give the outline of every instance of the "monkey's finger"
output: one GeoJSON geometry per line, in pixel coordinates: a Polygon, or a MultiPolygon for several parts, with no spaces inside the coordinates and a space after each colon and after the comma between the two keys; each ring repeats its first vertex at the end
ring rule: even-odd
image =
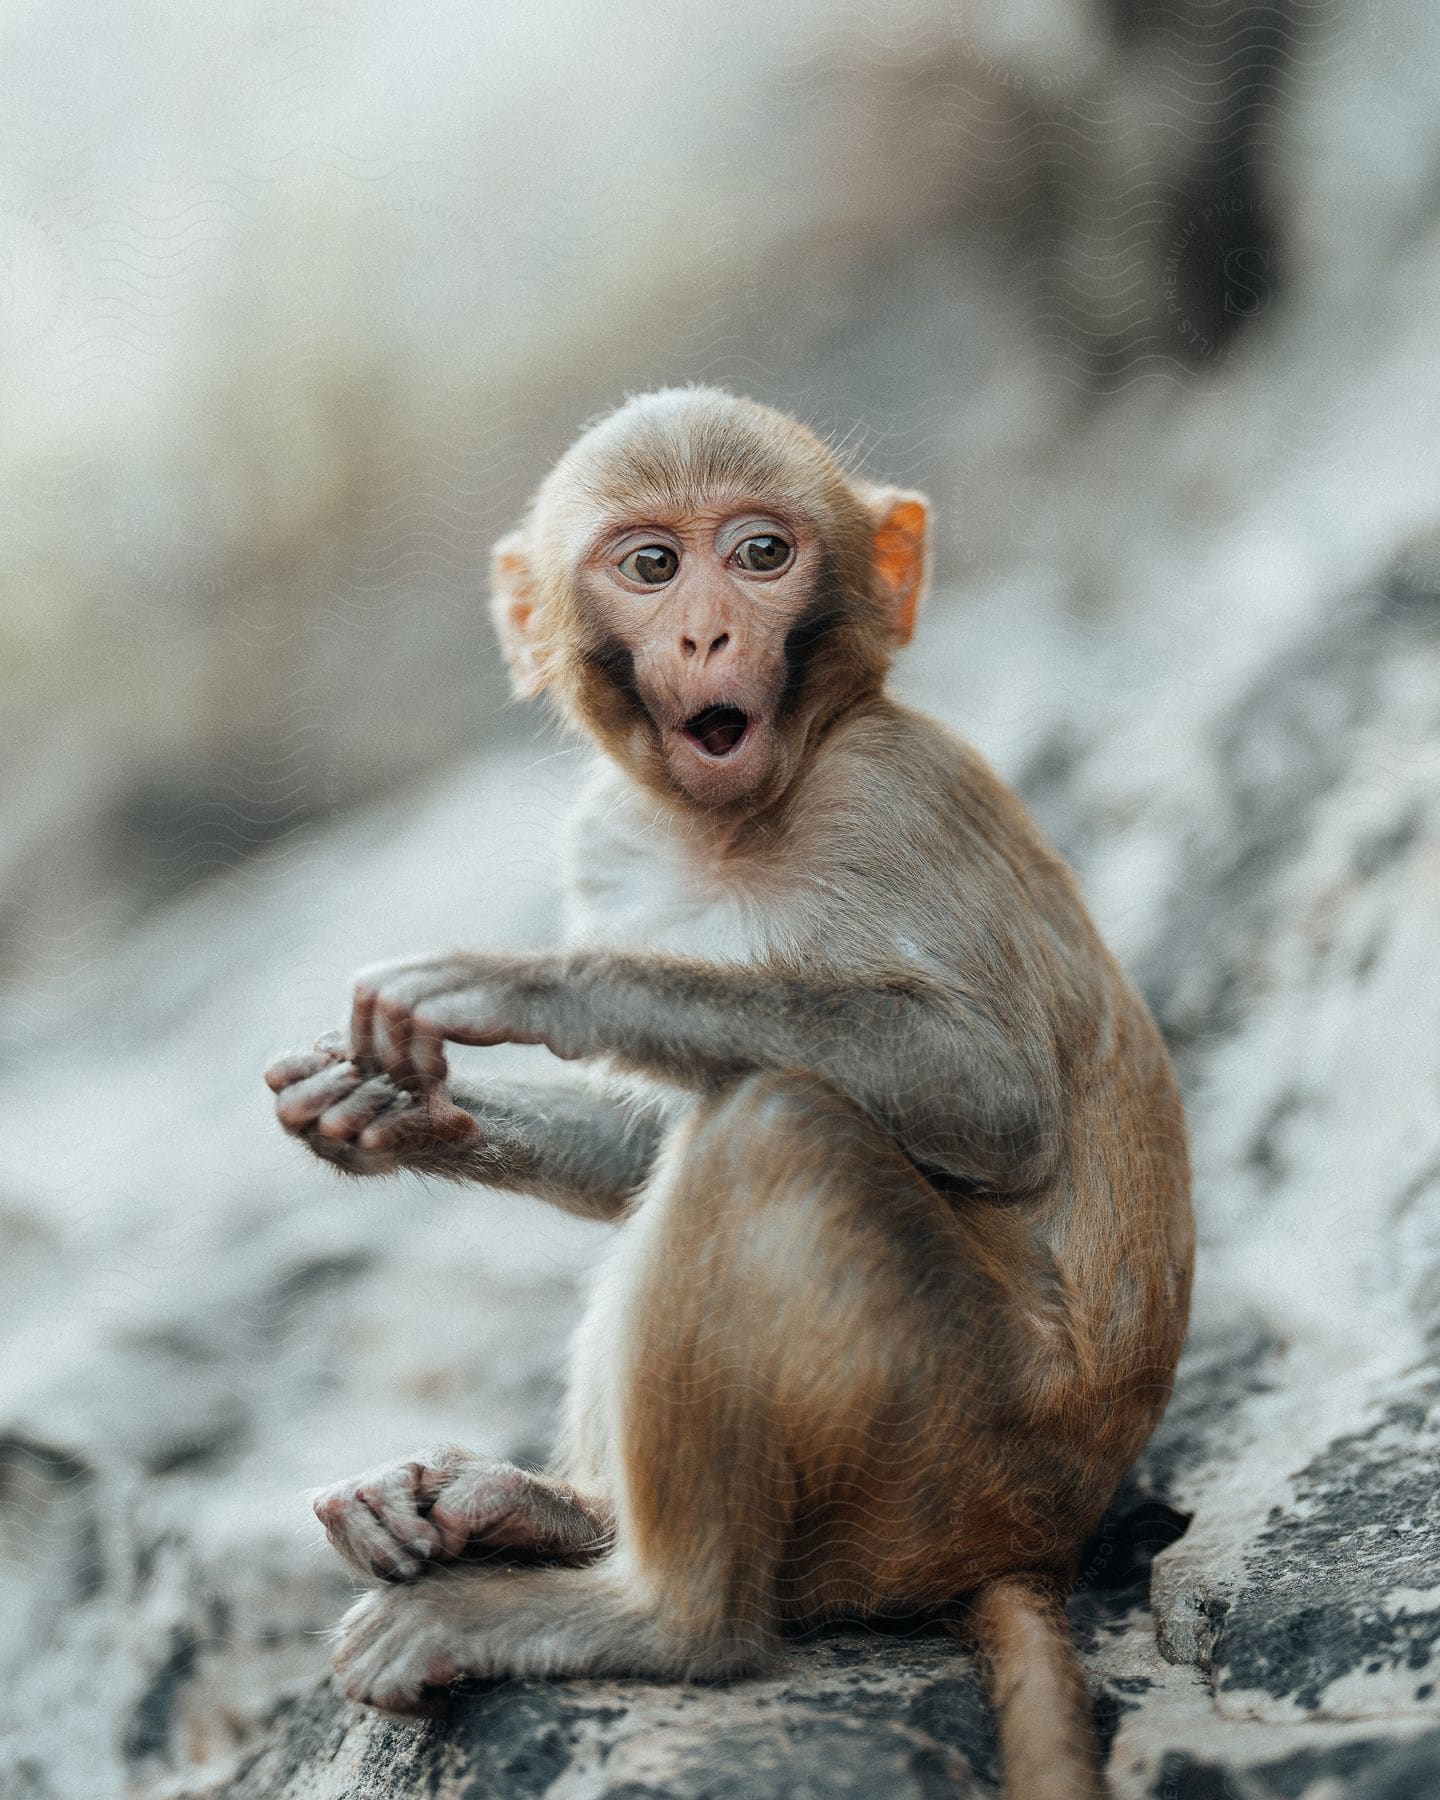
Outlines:
{"type": "Polygon", "coordinates": [[[424,1540],[417,1531],[415,1547],[404,1545],[382,1524],[361,1494],[314,1507],[333,1546],[352,1564],[392,1579],[413,1580],[419,1575],[430,1554],[429,1543],[438,1535],[430,1527],[424,1540]]]}
{"type": "Polygon", "coordinates": [[[340,1030],[336,1029],[325,1032],[315,1041],[314,1050],[318,1053],[324,1053],[338,1059],[351,1060],[348,1040],[346,1034],[340,1030]]]}
{"type": "Polygon", "coordinates": [[[357,1148],[368,1153],[380,1152],[399,1153],[406,1144],[429,1139],[425,1109],[416,1105],[409,1095],[395,1101],[366,1124],[356,1138],[357,1148]]]}
{"type": "Polygon", "coordinates": [[[349,1039],[352,1057],[357,1061],[372,1060],[375,1054],[374,1029],[374,1016],[377,996],[375,986],[363,979],[357,979],[353,992],[349,1039]]]}
{"type": "Polygon", "coordinates": [[[420,1561],[429,1560],[442,1552],[443,1540],[441,1531],[419,1512],[413,1495],[407,1495],[396,1505],[394,1496],[371,1495],[367,1492],[359,1496],[376,1524],[389,1541],[390,1553],[398,1559],[414,1558],[420,1561]]]}
{"type": "Polygon", "coordinates": [[[429,1516],[432,1523],[437,1527],[444,1554],[450,1557],[460,1557],[472,1537],[472,1522],[460,1513],[452,1511],[441,1504],[436,1506],[429,1516]]]}
{"type": "Polygon", "coordinates": [[[364,1080],[364,1074],[352,1062],[332,1064],[285,1089],[277,1099],[277,1113],[281,1123],[289,1130],[298,1130],[307,1126],[364,1080]]]}
{"type": "Polygon", "coordinates": [[[414,1086],[419,1075],[410,1056],[411,1016],[407,1007],[388,1000],[382,995],[376,1001],[373,1016],[373,1034],[376,1057],[382,1069],[401,1085],[414,1086]]]}
{"type": "Polygon", "coordinates": [[[364,1081],[343,1098],[326,1109],[315,1121],[314,1130],[323,1137],[338,1139],[356,1138],[375,1117],[392,1107],[408,1108],[414,1104],[409,1095],[401,1095],[387,1076],[376,1076],[364,1081]]]}
{"type": "Polygon", "coordinates": [[[471,987],[428,996],[419,1010],[415,1028],[431,1033],[437,1041],[449,1040],[470,1045],[492,1046],[507,1043],[531,1043],[539,1041],[536,1036],[523,1033],[505,1022],[497,1013],[493,997],[484,987],[471,987]]]}
{"type": "Polygon", "coordinates": [[[405,1099],[378,1116],[364,1128],[357,1139],[357,1145],[362,1151],[402,1153],[408,1144],[421,1143],[433,1147],[461,1148],[480,1137],[480,1127],[471,1114],[439,1097],[433,1097],[420,1106],[405,1099]]]}
{"type": "Polygon", "coordinates": [[[432,1020],[413,1014],[410,1023],[409,1060],[417,1076],[425,1082],[438,1084],[443,1082],[448,1072],[443,1033],[432,1020]]]}
{"type": "Polygon", "coordinates": [[[333,1064],[336,1058],[333,1054],[318,1051],[308,1052],[294,1052],[276,1059],[265,1071],[264,1079],[272,1091],[278,1092],[333,1064]]]}
{"type": "Polygon", "coordinates": [[[394,1080],[411,1089],[427,1089],[439,1086],[448,1074],[443,1031],[430,1020],[413,1011],[403,1002],[390,1003],[382,996],[376,1007],[376,1041],[382,1063],[394,1080]]]}
{"type": "Polygon", "coordinates": [[[459,1557],[475,1533],[475,1519],[462,1503],[451,1505],[442,1497],[433,1506],[428,1516],[431,1523],[436,1529],[445,1554],[451,1557],[459,1557]]]}
{"type": "Polygon", "coordinates": [[[422,1459],[413,1459],[393,1466],[359,1483],[350,1498],[356,1505],[364,1508],[391,1536],[402,1550],[421,1558],[429,1558],[441,1549],[441,1533],[429,1523],[425,1513],[433,1496],[444,1482],[442,1472],[430,1469],[422,1459]]]}

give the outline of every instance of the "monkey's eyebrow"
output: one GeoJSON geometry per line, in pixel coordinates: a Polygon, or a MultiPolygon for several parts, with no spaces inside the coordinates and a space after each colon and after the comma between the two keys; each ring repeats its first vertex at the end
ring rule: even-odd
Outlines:
{"type": "Polygon", "coordinates": [[[634,505],[611,508],[598,514],[596,523],[581,544],[578,560],[586,564],[598,556],[618,533],[676,530],[698,510],[723,512],[727,515],[753,514],[799,534],[803,532],[803,522],[795,517],[793,503],[788,504],[781,494],[748,489],[706,491],[704,509],[698,507],[693,499],[663,499],[657,495],[648,511],[634,505]]]}
{"type": "Polygon", "coordinates": [[[581,560],[588,561],[606,549],[618,537],[644,533],[649,530],[675,532],[677,526],[687,515],[683,508],[658,508],[647,515],[633,509],[616,510],[599,522],[586,536],[582,543],[580,554],[581,560]],[[675,515],[674,522],[667,516],[667,512],[675,515]]]}
{"type": "Polygon", "coordinates": [[[599,519],[580,541],[575,559],[575,566],[584,566],[601,558],[616,538],[631,531],[642,532],[648,529],[671,530],[658,515],[647,519],[628,509],[624,511],[615,511],[599,519]]]}

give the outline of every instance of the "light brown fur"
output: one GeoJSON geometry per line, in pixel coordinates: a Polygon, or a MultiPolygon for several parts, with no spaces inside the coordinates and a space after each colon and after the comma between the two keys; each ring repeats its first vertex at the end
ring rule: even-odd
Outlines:
{"type": "Polygon", "coordinates": [[[337,1665],[356,1696],[400,1708],[457,1674],[632,1672],[728,1676],[763,1666],[783,1622],[971,1601],[971,1624],[991,1674],[1013,1794],[1084,1795],[1103,1791],[1060,1601],[1084,1543],[1166,1402],[1187,1319],[1192,1244],[1184,1118],[1155,1023],[1094,931],[1074,881],[1014,797],[970,747],[884,693],[889,656],[909,634],[926,576],[923,501],[852,480],[802,426],[707,389],[634,401],[582,439],[542,487],[525,527],[498,549],[496,616],[521,690],[546,688],[624,772],[595,795],[577,847],[577,935],[559,954],[423,958],[361,975],[347,1047],[282,1061],[271,1073],[283,1121],[323,1156],[357,1173],[406,1166],[519,1187],[620,1224],[576,1342],[564,1448],[554,1477],[531,1477],[449,1451],[322,1495],[316,1506],[343,1554],[392,1580],[348,1619],[337,1665]],[[597,1082],[546,1108],[517,1093],[448,1094],[444,1040],[541,1043],[596,1070],[597,1082]],[[733,754],[694,751],[684,710],[731,697],[747,722],[733,754]],[[728,521],[757,515],[794,555],[775,576],[736,565],[728,521]],[[638,588],[618,559],[648,532],[674,548],[670,588],[638,588]],[[549,1562],[503,1580],[453,1562],[476,1547],[549,1562]]]}

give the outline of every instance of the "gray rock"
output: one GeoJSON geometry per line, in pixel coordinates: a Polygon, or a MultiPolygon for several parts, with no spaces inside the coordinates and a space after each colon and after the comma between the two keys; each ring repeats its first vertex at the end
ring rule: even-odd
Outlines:
{"type": "Polygon", "coordinates": [[[323,1688],[313,1688],[281,1707],[262,1746],[226,1784],[207,1791],[239,1800],[264,1800],[277,1793],[322,1800],[421,1792],[445,1800],[489,1796],[520,1800],[561,1793],[602,1793],[616,1800],[668,1795],[690,1800],[745,1800],[764,1793],[819,1800],[824,1796],[894,1794],[902,1800],[927,1800],[940,1794],[993,1794],[994,1751],[984,1704],[975,1675],[947,1642],[916,1638],[883,1646],[857,1633],[792,1648],[780,1676],[719,1689],[638,1683],[510,1683],[457,1698],[442,1725],[356,1720],[352,1710],[323,1688]]]}

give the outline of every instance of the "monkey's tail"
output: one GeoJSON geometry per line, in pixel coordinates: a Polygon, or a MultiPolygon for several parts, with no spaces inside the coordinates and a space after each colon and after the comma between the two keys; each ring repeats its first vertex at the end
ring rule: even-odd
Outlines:
{"type": "Polygon", "coordinates": [[[1111,1800],[1091,1719],[1088,1695],[1058,1587],[1038,1579],[1015,1576],[994,1580],[972,1597],[966,1631],[979,1650],[997,1719],[1006,1800],[1111,1800]]]}

